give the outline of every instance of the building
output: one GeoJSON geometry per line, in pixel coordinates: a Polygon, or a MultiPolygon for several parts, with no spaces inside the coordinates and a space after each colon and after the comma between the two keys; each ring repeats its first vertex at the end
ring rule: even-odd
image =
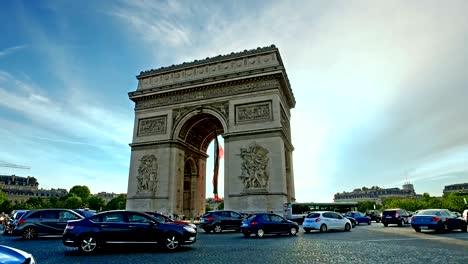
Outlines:
{"type": "Polygon", "coordinates": [[[413,184],[407,183],[400,188],[381,188],[377,186],[374,186],[370,188],[363,187],[362,189],[355,189],[351,192],[346,192],[338,193],[334,195],[334,202],[348,202],[371,201],[377,204],[382,204],[383,199],[396,197],[399,198],[416,198],[420,196],[415,193],[413,184]]]}
{"type": "Polygon", "coordinates": [[[120,195],[115,193],[100,192],[95,195],[105,200],[106,204],[107,203],[118,196],[120,195]]]}
{"type": "Polygon", "coordinates": [[[468,192],[468,183],[462,183],[458,184],[454,184],[445,186],[443,192],[444,195],[454,192],[468,192]]]}
{"type": "Polygon", "coordinates": [[[55,197],[59,198],[67,194],[69,192],[65,189],[39,189],[39,184],[36,178],[28,176],[24,177],[13,175],[0,175],[0,189],[6,193],[8,200],[13,201],[25,201],[32,197],[44,198],[49,199],[47,198],[55,197]]]}

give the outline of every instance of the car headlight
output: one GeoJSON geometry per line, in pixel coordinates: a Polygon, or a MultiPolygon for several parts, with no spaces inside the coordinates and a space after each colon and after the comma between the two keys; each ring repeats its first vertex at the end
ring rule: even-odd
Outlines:
{"type": "Polygon", "coordinates": [[[188,226],[196,230],[196,228],[197,228],[195,224],[190,223],[189,225],[188,223],[188,226]]]}
{"type": "Polygon", "coordinates": [[[193,228],[189,226],[184,226],[183,228],[187,231],[191,233],[196,233],[196,230],[193,228]]]}

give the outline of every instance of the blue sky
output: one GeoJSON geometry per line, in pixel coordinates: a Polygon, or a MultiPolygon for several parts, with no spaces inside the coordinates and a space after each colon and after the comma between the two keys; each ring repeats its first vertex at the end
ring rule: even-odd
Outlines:
{"type": "MultiPolygon", "coordinates": [[[[399,187],[407,180],[413,183],[417,192],[441,195],[444,185],[468,181],[468,108],[467,104],[468,18],[465,14],[468,4],[464,1],[393,1],[386,3],[379,1],[205,1],[201,4],[195,1],[32,1],[1,1],[0,9],[0,161],[30,166],[30,171],[0,167],[0,174],[30,175],[37,177],[42,188],[70,188],[75,185],[88,185],[92,192],[126,192],[134,116],[133,105],[126,93],[136,90],[137,81],[135,77],[140,71],[274,44],[280,49],[297,103],[292,112],[292,128],[296,197],[298,201],[332,201],[334,193],[366,186],[399,187]]],[[[208,167],[207,175],[211,175],[212,167],[208,167]]],[[[207,186],[207,193],[211,194],[211,186],[207,186]]]]}

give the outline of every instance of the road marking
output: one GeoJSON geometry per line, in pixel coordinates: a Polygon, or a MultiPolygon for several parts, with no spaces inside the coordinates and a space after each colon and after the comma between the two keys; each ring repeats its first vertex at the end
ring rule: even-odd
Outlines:
{"type": "Polygon", "coordinates": [[[399,241],[416,240],[450,240],[450,238],[442,237],[428,237],[426,238],[405,238],[387,239],[383,239],[365,240],[359,240],[354,242],[382,242],[395,241],[399,241]]]}

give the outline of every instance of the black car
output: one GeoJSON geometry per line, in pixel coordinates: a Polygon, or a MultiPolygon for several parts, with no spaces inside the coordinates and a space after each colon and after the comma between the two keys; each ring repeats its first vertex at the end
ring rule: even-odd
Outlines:
{"type": "Polygon", "coordinates": [[[199,226],[203,229],[208,233],[212,231],[216,233],[222,232],[224,230],[234,230],[239,231],[241,225],[244,218],[240,213],[234,211],[224,210],[214,211],[208,212],[201,217],[199,226]]]}
{"type": "Polygon", "coordinates": [[[14,227],[12,233],[14,235],[21,235],[25,239],[34,239],[40,235],[61,235],[68,221],[73,220],[81,219],[84,217],[77,213],[72,210],[66,209],[40,209],[36,210],[31,210],[27,212],[19,219],[17,223],[14,227]]]}
{"type": "Polygon", "coordinates": [[[106,244],[111,244],[115,243],[119,244],[126,243],[158,244],[168,250],[176,250],[182,245],[194,243],[196,239],[197,232],[191,227],[168,223],[164,223],[147,214],[139,212],[122,210],[115,210],[96,214],[88,218],[69,222],[66,227],[63,233],[63,245],[71,247],[78,247],[81,252],[88,253],[94,252],[102,246],[106,244]]]}
{"type": "Polygon", "coordinates": [[[410,214],[405,210],[401,209],[387,209],[382,212],[381,222],[382,222],[385,227],[387,227],[389,223],[390,224],[396,224],[401,227],[402,226],[409,223],[410,214]]]}
{"type": "Polygon", "coordinates": [[[378,223],[381,221],[381,216],[382,212],[378,210],[369,210],[366,212],[366,216],[370,217],[372,222],[373,221],[374,221],[378,223]]]}
{"type": "Polygon", "coordinates": [[[349,220],[350,220],[352,227],[353,228],[358,224],[356,220],[357,219],[352,218],[354,217],[344,215],[344,217],[348,219],[349,220]]]}
{"type": "Polygon", "coordinates": [[[257,237],[262,238],[266,234],[288,234],[294,236],[296,235],[299,229],[299,225],[295,222],[286,219],[276,214],[272,213],[259,213],[251,216],[246,219],[243,223],[241,227],[241,231],[245,237],[249,237],[251,234],[255,234],[257,237]]]}

